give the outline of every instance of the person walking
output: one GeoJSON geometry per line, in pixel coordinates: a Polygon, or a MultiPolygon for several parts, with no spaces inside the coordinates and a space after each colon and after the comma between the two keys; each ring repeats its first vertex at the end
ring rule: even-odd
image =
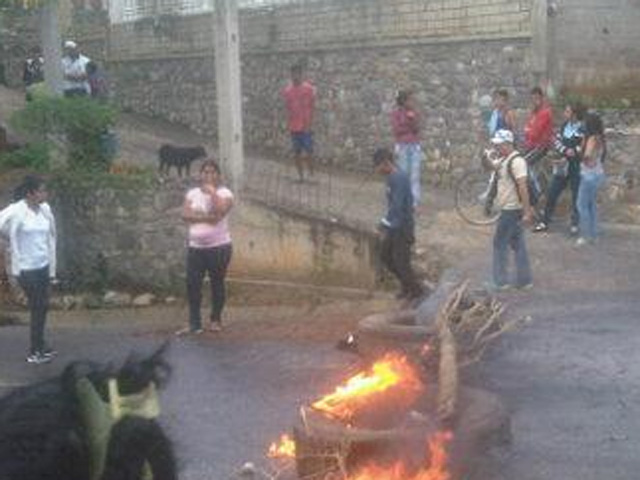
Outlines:
{"type": "Polygon", "coordinates": [[[290,133],[295,163],[300,183],[304,182],[304,169],[306,164],[309,176],[314,174],[313,157],[314,148],[312,128],[315,110],[316,88],[307,80],[303,80],[303,67],[297,64],[291,67],[291,82],[282,90],[282,96],[284,100],[288,123],[288,129],[290,133]]]}
{"type": "Polygon", "coordinates": [[[584,129],[582,121],[584,116],[584,109],[579,103],[566,105],[564,112],[564,122],[555,138],[554,147],[562,158],[554,162],[553,169],[553,174],[543,215],[541,221],[534,226],[533,232],[542,232],[547,231],[552,220],[558,199],[566,187],[570,186],[572,195],[571,202],[571,223],[570,232],[574,235],[578,233],[578,217],[577,200],[580,181],[580,171],[581,149],[584,138],[584,129]]]}
{"type": "Polygon", "coordinates": [[[515,287],[522,289],[532,287],[532,275],[527,251],[522,223],[529,224],[533,221],[533,209],[530,204],[527,181],[527,164],[521,155],[514,147],[514,137],[512,132],[507,130],[498,130],[491,141],[500,156],[496,166],[497,180],[497,190],[496,201],[501,209],[493,239],[493,280],[492,289],[499,290],[504,290],[513,286],[509,283],[507,271],[509,248],[513,249],[515,256],[516,274],[515,287]]]}
{"type": "Polygon", "coordinates": [[[420,116],[416,108],[414,96],[412,92],[406,90],[402,90],[398,92],[396,99],[397,108],[391,112],[391,124],[395,142],[395,152],[397,160],[397,166],[400,168],[409,176],[413,198],[414,207],[419,206],[421,198],[421,181],[420,179],[423,154],[420,144],[419,131],[420,133],[420,116]]]}
{"type": "Polygon", "coordinates": [[[395,164],[393,154],[389,149],[380,148],[373,154],[373,165],[376,172],[386,178],[387,213],[378,226],[381,237],[380,258],[383,264],[400,282],[401,289],[396,298],[411,301],[420,298],[425,291],[418,281],[411,264],[411,247],[415,241],[414,232],[414,204],[408,175],[395,164]]]}
{"type": "Polygon", "coordinates": [[[26,176],[20,189],[23,197],[13,208],[9,222],[9,238],[11,257],[11,272],[25,293],[30,314],[30,350],[26,359],[27,363],[40,364],[51,362],[56,352],[45,344],[45,327],[49,303],[49,287],[56,275],[56,233],[55,220],[50,207],[46,202],[47,193],[43,180],[34,176],[26,176]]]}
{"type": "Polygon", "coordinates": [[[585,120],[585,146],[580,171],[580,183],[577,200],[577,204],[579,215],[579,237],[576,242],[578,246],[588,243],[593,243],[597,240],[598,232],[597,203],[597,193],[605,178],[603,164],[606,154],[606,145],[602,120],[597,114],[589,113],[585,120]]]}
{"type": "Polygon", "coordinates": [[[232,242],[228,222],[228,215],[233,205],[234,197],[232,192],[222,184],[220,166],[213,160],[208,160],[202,163],[200,174],[200,186],[192,189],[187,192],[183,206],[182,218],[188,225],[186,272],[186,284],[189,309],[189,327],[176,332],[180,334],[192,333],[198,334],[203,332],[201,312],[202,294],[202,287],[205,274],[209,276],[211,290],[210,331],[222,331],[222,315],[226,299],[225,277],[232,255],[232,242]]]}

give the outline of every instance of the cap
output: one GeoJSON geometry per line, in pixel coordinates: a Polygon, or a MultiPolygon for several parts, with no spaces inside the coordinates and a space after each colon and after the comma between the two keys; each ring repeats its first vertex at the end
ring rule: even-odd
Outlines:
{"type": "Polygon", "coordinates": [[[69,48],[73,49],[77,48],[77,43],[71,40],[67,40],[64,44],[64,48],[69,48]]]}
{"type": "Polygon", "coordinates": [[[514,143],[514,137],[511,131],[505,129],[501,129],[496,132],[490,142],[495,145],[499,145],[505,143],[514,143]]]}

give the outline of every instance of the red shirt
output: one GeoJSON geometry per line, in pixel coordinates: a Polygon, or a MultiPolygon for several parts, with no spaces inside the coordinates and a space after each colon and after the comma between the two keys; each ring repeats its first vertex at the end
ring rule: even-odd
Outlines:
{"type": "Polygon", "coordinates": [[[403,108],[398,108],[391,113],[391,123],[394,136],[396,143],[419,143],[419,116],[416,111],[403,108]]]}
{"type": "Polygon", "coordinates": [[[553,120],[551,108],[545,103],[536,111],[531,113],[524,128],[525,138],[525,146],[527,149],[538,148],[546,148],[550,145],[553,138],[553,120]]]}
{"type": "Polygon", "coordinates": [[[290,132],[294,133],[307,132],[311,131],[311,126],[313,119],[315,100],[315,87],[307,81],[304,81],[298,85],[291,83],[284,88],[282,92],[288,116],[288,127],[290,132]]]}

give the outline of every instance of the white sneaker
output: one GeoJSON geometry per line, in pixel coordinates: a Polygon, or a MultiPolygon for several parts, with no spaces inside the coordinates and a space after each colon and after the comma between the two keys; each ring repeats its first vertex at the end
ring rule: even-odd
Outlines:
{"type": "Polygon", "coordinates": [[[583,246],[587,244],[588,242],[585,238],[581,237],[579,237],[576,241],[576,246],[583,246]]]}
{"type": "Polygon", "coordinates": [[[570,228],[570,234],[573,235],[577,235],[579,232],[579,228],[577,226],[573,225],[570,228]]]}

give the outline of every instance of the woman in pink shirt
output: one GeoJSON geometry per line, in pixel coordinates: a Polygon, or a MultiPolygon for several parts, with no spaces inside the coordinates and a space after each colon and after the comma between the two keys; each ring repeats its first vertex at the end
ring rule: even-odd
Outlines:
{"type": "Polygon", "coordinates": [[[398,166],[409,176],[410,180],[414,206],[419,206],[421,195],[421,186],[420,179],[421,163],[423,155],[420,144],[419,134],[420,126],[420,117],[415,107],[412,91],[399,91],[396,98],[397,108],[391,113],[391,123],[395,141],[395,151],[398,166]]]}
{"type": "Polygon", "coordinates": [[[201,185],[188,191],[184,201],[182,217],[188,225],[187,280],[187,293],[189,305],[189,327],[179,331],[178,333],[202,333],[201,305],[202,301],[202,286],[205,274],[209,275],[211,290],[211,302],[210,327],[212,331],[220,331],[222,327],[222,313],[226,299],[225,276],[232,254],[232,243],[227,220],[228,214],[233,205],[233,193],[221,184],[221,173],[218,164],[212,160],[208,160],[203,163],[200,173],[201,185]]]}

